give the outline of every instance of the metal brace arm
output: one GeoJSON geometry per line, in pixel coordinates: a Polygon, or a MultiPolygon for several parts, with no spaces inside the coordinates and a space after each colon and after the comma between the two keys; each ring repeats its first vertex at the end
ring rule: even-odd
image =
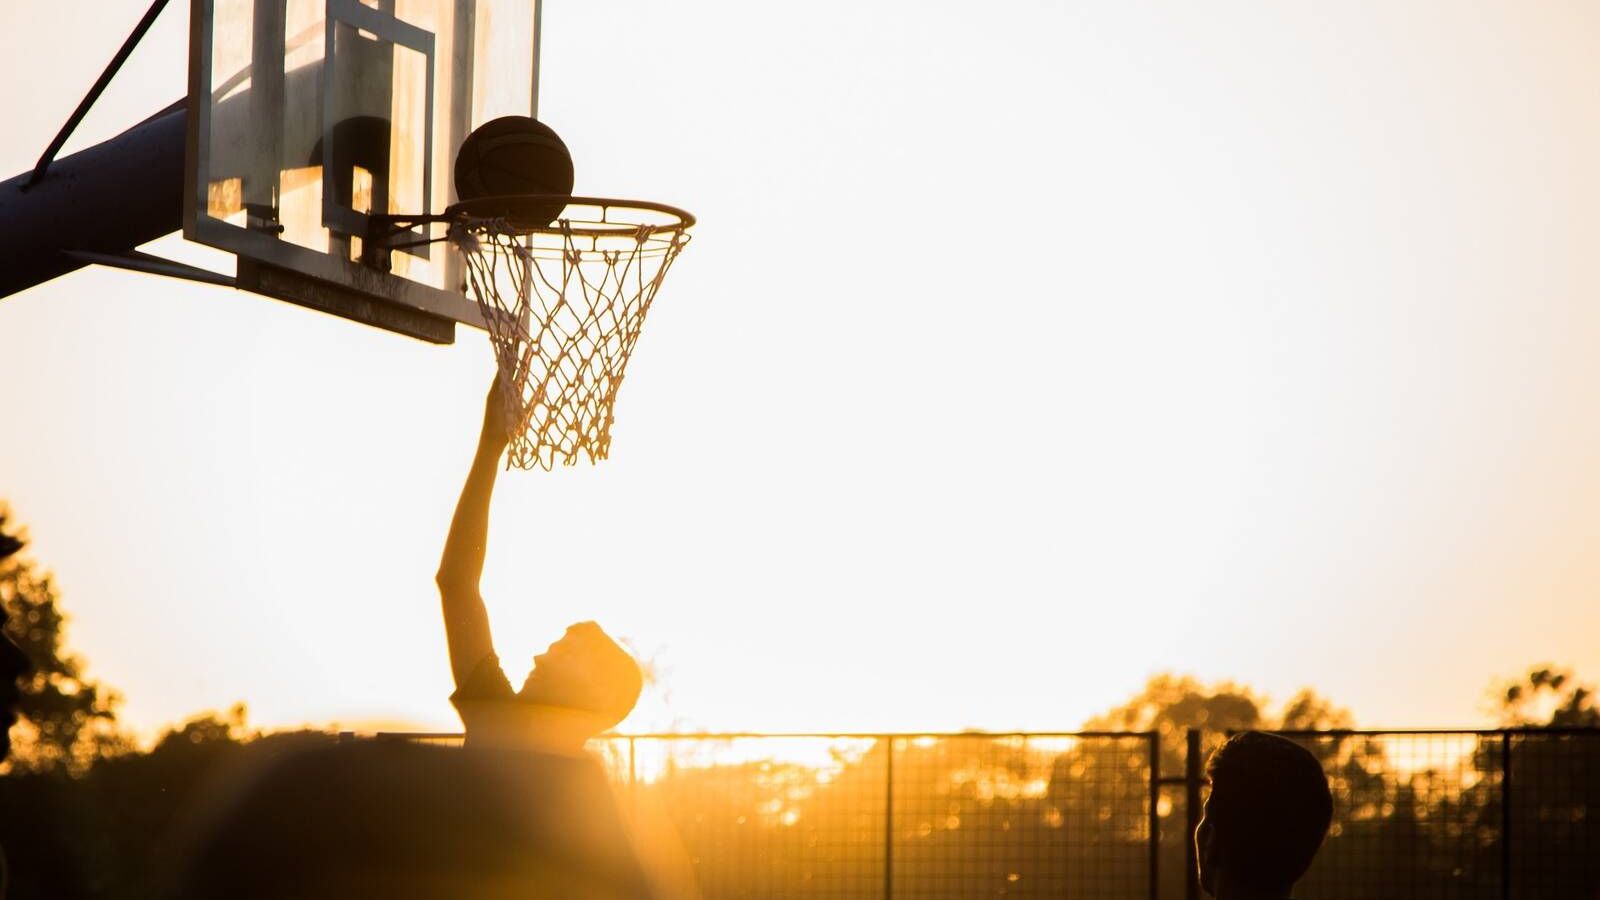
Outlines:
{"type": "Polygon", "coordinates": [[[136,250],[123,254],[112,254],[86,251],[69,250],[61,252],[67,257],[86,264],[97,264],[111,267],[228,287],[238,287],[235,278],[191,265],[171,260],[136,250]]]}
{"type": "Polygon", "coordinates": [[[63,127],[39,159],[28,181],[21,189],[25,191],[43,179],[55,157],[115,75],[153,24],[169,0],[154,0],[151,6],[97,80],[63,127]]]}

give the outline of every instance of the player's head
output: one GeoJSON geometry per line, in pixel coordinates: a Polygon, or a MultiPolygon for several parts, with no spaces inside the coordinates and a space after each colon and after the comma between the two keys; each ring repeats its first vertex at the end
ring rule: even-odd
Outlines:
{"type": "Polygon", "coordinates": [[[1287,896],[1291,886],[1305,874],[1328,831],[1332,815],[1332,801],[1327,779],[1319,762],[1307,749],[1287,739],[1259,732],[1246,732],[1232,736],[1210,757],[1205,770],[1212,788],[1194,836],[1202,886],[1215,897],[1221,884],[1274,896],[1287,896]]]}
{"type": "MultiPolygon", "coordinates": [[[[5,632],[6,616],[4,608],[0,605],[0,762],[10,753],[10,729],[17,719],[17,711],[21,697],[17,681],[32,668],[27,657],[5,632]]],[[[22,541],[0,530],[0,563],[21,550],[22,541]]],[[[0,517],[0,526],[4,518],[0,517]]]]}
{"type": "Polygon", "coordinates": [[[587,715],[596,734],[621,722],[634,707],[642,688],[642,675],[636,661],[594,622],[582,622],[569,627],[564,636],[535,658],[534,665],[520,693],[521,699],[547,707],[575,711],[587,715]]]}

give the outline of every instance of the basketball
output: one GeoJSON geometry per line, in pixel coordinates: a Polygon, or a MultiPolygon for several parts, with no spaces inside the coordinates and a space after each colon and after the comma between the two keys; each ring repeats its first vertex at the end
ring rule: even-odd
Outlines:
{"type": "MultiPolygon", "coordinates": [[[[457,195],[463,201],[491,197],[536,194],[570,196],[574,181],[574,170],[571,155],[561,138],[547,125],[526,116],[507,116],[492,120],[476,129],[465,139],[456,157],[454,172],[457,195]]],[[[556,219],[566,204],[560,199],[517,210],[518,224],[527,227],[544,227],[556,219]]]]}

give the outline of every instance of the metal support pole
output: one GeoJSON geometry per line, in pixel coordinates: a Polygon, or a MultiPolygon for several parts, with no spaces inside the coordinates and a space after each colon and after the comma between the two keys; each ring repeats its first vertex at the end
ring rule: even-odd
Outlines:
{"type": "Polygon", "coordinates": [[[1512,800],[1512,733],[1504,730],[1501,735],[1502,770],[1501,775],[1501,833],[1502,899],[1509,900],[1513,896],[1512,883],[1512,858],[1511,854],[1512,824],[1511,806],[1512,800]]]}
{"type": "Polygon", "coordinates": [[[1161,787],[1161,745],[1159,732],[1151,731],[1148,736],[1150,761],[1149,770],[1148,851],[1148,900],[1159,900],[1160,886],[1159,872],[1160,838],[1159,806],[1161,787]]]}
{"type": "Polygon", "coordinates": [[[1200,731],[1192,728],[1187,730],[1185,770],[1187,830],[1185,836],[1185,858],[1186,862],[1185,885],[1185,900],[1199,900],[1200,892],[1197,852],[1194,836],[1202,814],[1201,792],[1202,776],[1200,731]]]}
{"type": "Polygon", "coordinates": [[[37,162],[29,179],[20,188],[24,191],[32,187],[44,178],[54,158],[152,25],[169,0],[154,0],[151,6],[53,140],[37,162]]]}
{"type": "Polygon", "coordinates": [[[893,783],[894,737],[885,737],[884,739],[886,751],[885,831],[884,836],[884,875],[883,894],[884,900],[893,900],[893,783]]]}
{"type": "Polygon", "coordinates": [[[62,250],[124,256],[139,246],[181,228],[186,117],[185,102],[181,100],[110,140],[54,161],[50,177],[29,187],[29,172],[0,182],[0,247],[5,247],[5,262],[0,267],[0,299],[88,265],[88,258],[70,256],[62,250]]]}

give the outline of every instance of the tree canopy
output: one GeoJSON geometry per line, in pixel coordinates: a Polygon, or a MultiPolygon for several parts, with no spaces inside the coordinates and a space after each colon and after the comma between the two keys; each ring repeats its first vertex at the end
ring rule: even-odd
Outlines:
{"type": "Polygon", "coordinates": [[[116,713],[122,697],[86,674],[86,662],[67,648],[65,634],[68,618],[62,608],[54,579],[22,551],[26,538],[9,524],[6,512],[0,508],[0,536],[13,553],[0,555],[0,602],[6,614],[6,632],[29,658],[33,670],[21,683],[20,721],[13,729],[13,753],[8,765],[16,770],[81,774],[98,758],[125,751],[131,744],[117,726],[116,713]]]}
{"type": "Polygon", "coordinates": [[[1600,707],[1596,703],[1595,687],[1581,683],[1571,670],[1547,664],[1534,666],[1522,676],[1496,686],[1491,695],[1495,714],[1502,725],[1508,727],[1531,726],[1554,727],[1600,727],[1600,707]]]}

